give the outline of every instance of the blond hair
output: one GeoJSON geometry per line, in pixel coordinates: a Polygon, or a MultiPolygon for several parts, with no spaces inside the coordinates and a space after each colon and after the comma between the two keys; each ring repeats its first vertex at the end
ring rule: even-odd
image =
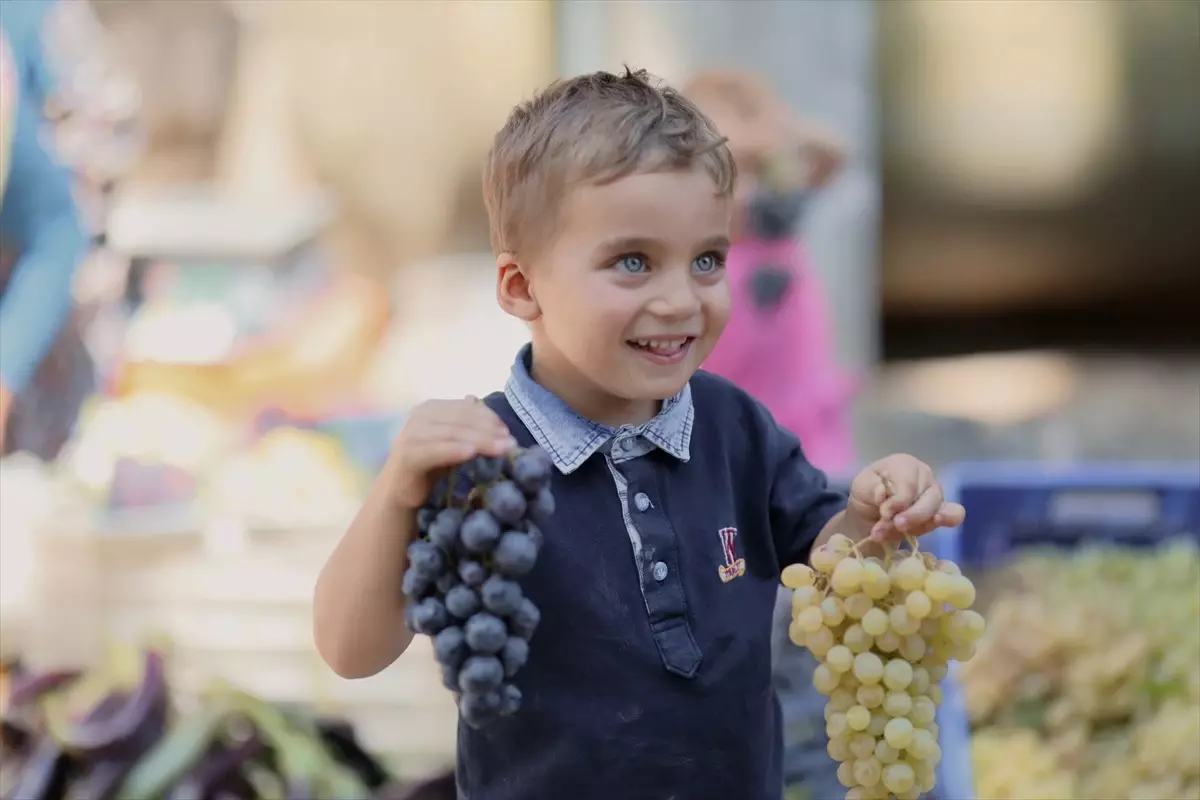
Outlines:
{"type": "Polygon", "coordinates": [[[719,196],[730,197],[736,177],[732,156],[713,124],[692,102],[675,90],[653,80],[645,70],[627,70],[619,75],[601,71],[556,82],[531,99],[517,106],[495,137],[484,172],[483,191],[490,221],[491,243],[495,252],[522,253],[543,244],[566,192],[579,183],[602,184],[639,172],[701,168],[708,173],[719,196]]]}

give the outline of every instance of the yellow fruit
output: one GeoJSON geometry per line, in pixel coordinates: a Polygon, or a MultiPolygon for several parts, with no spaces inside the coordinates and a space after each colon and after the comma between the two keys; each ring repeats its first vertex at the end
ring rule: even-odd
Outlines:
{"type": "Polygon", "coordinates": [[[802,564],[793,564],[785,568],[781,574],[781,580],[784,586],[790,589],[797,589],[812,586],[815,578],[814,571],[808,565],[802,564]]]}

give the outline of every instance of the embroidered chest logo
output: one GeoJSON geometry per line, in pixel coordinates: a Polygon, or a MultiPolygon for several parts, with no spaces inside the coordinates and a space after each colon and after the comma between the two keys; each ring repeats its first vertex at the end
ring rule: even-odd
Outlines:
{"type": "Polygon", "coordinates": [[[723,552],[724,562],[718,569],[720,578],[723,583],[727,583],[745,574],[745,559],[737,556],[736,542],[738,533],[736,528],[726,527],[719,530],[718,534],[723,552]]]}

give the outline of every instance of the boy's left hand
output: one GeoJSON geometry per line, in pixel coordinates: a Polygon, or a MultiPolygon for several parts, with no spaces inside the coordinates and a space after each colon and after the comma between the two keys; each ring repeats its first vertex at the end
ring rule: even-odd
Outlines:
{"type": "Polygon", "coordinates": [[[846,513],[860,530],[868,530],[873,541],[895,541],[923,535],[941,527],[957,527],[965,519],[965,509],[961,504],[945,502],[942,489],[929,466],[910,455],[896,454],[877,461],[861,472],[853,481],[846,513]]]}

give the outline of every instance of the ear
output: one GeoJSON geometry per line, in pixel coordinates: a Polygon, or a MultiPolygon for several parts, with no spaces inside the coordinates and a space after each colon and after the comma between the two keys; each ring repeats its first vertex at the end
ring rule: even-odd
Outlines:
{"type": "Polygon", "coordinates": [[[505,312],[526,322],[534,322],[540,315],[540,308],[533,294],[530,283],[513,253],[504,252],[499,255],[496,262],[497,272],[497,284],[496,288],[497,302],[505,312]]]}

